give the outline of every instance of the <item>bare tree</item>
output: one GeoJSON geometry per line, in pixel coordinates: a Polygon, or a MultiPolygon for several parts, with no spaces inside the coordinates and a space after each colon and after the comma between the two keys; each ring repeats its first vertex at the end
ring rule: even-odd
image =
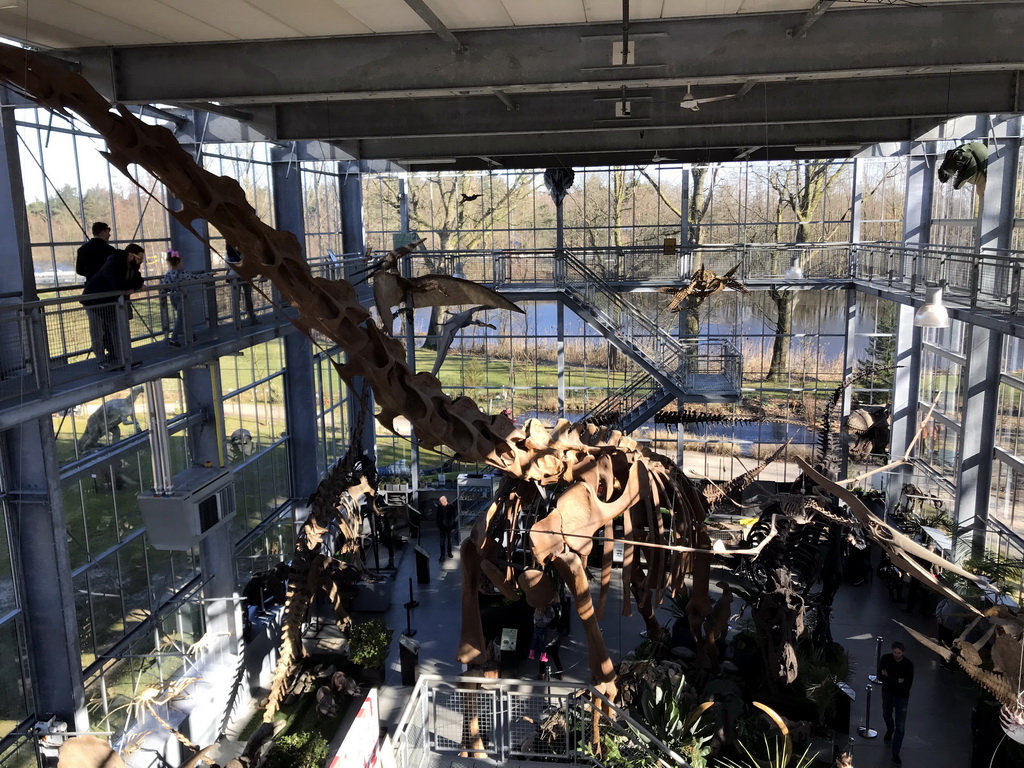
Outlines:
{"type": "MultiPolygon", "coordinates": [[[[462,174],[410,177],[407,182],[410,225],[426,238],[429,249],[441,253],[485,248],[488,234],[495,229],[506,226],[516,206],[532,194],[536,185],[533,172],[521,172],[499,184],[493,183],[495,177],[462,174]]],[[[427,333],[422,345],[426,349],[436,349],[440,332],[439,311],[435,306],[431,311],[427,333]]],[[[384,203],[396,212],[401,208],[398,179],[389,179],[384,182],[384,203]]],[[[444,256],[426,258],[427,269],[433,273],[448,273],[444,256]]]]}
{"type": "MultiPolygon", "coordinates": [[[[786,211],[790,212],[795,220],[796,231],[794,242],[799,243],[809,242],[808,233],[811,222],[831,186],[846,168],[846,161],[805,161],[799,160],[769,172],[768,182],[777,194],[775,217],[775,242],[779,242],[779,235],[786,211]]],[[[788,377],[793,311],[797,293],[773,286],[767,291],[776,308],[776,316],[772,352],[767,376],[768,380],[779,380],[788,377]]]]}

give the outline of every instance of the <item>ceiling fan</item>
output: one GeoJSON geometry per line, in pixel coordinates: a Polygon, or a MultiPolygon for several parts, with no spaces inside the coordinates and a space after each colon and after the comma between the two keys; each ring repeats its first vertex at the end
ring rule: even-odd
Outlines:
{"type": "Polygon", "coordinates": [[[700,98],[693,97],[691,87],[688,83],[686,93],[680,103],[680,107],[694,112],[699,111],[701,104],[733,99],[743,96],[750,90],[750,86],[746,85],[736,93],[710,97],[700,98]]]}

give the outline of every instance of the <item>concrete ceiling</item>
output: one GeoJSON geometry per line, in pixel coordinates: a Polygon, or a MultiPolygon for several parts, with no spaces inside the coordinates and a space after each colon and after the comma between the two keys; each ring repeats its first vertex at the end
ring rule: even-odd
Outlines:
{"type": "MultiPolygon", "coordinates": [[[[1020,73],[1024,68],[1024,3],[951,0],[817,0],[630,0],[628,37],[634,56],[625,65],[613,46],[623,43],[623,0],[271,0],[0,0],[0,34],[46,48],[78,65],[99,89],[119,102],[210,109],[246,119],[245,134],[281,141],[325,140],[362,159],[395,159],[408,166],[457,168],[647,162],[653,155],[688,160],[852,154],[865,143],[912,140],[950,115],[1021,112],[1020,73]]],[[[204,140],[231,139],[239,131],[217,118],[205,129],[204,140]]]]}

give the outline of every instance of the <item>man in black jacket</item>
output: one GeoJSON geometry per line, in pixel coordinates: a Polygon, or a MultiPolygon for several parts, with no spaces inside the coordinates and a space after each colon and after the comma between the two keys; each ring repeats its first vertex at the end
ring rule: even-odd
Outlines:
{"type": "Polygon", "coordinates": [[[92,226],[92,238],[78,249],[76,263],[76,272],[88,281],[100,270],[110,255],[116,250],[109,242],[111,235],[111,228],[106,222],[95,222],[92,226]]]}
{"type": "Polygon", "coordinates": [[[91,334],[95,325],[99,333],[92,337],[93,352],[100,361],[100,370],[115,370],[123,367],[121,336],[117,313],[117,297],[106,297],[90,298],[95,294],[118,292],[123,293],[126,299],[144,285],[140,270],[145,257],[144,248],[132,242],[124,251],[114,250],[99,270],[86,282],[81,301],[90,317],[89,327],[91,334]]]}
{"type": "Polygon", "coordinates": [[[452,542],[453,531],[458,527],[458,516],[457,507],[449,503],[446,496],[442,495],[437,501],[435,520],[440,536],[440,552],[439,561],[442,562],[453,555],[452,542]]]}
{"type": "Polygon", "coordinates": [[[913,682],[914,670],[912,662],[904,656],[904,643],[897,641],[891,645],[891,653],[882,656],[879,663],[879,679],[882,685],[882,702],[883,718],[887,729],[883,739],[886,744],[891,742],[893,763],[898,766],[902,765],[900,751],[904,736],[909,695],[913,682]]]}

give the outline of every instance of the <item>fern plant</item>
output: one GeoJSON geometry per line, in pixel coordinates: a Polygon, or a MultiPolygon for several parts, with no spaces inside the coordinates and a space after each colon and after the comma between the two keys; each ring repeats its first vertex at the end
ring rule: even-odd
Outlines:
{"type": "Polygon", "coordinates": [[[376,619],[354,625],[350,631],[348,642],[349,646],[349,657],[352,662],[368,669],[380,669],[384,667],[389,651],[393,630],[389,628],[381,621],[376,619]]]}

